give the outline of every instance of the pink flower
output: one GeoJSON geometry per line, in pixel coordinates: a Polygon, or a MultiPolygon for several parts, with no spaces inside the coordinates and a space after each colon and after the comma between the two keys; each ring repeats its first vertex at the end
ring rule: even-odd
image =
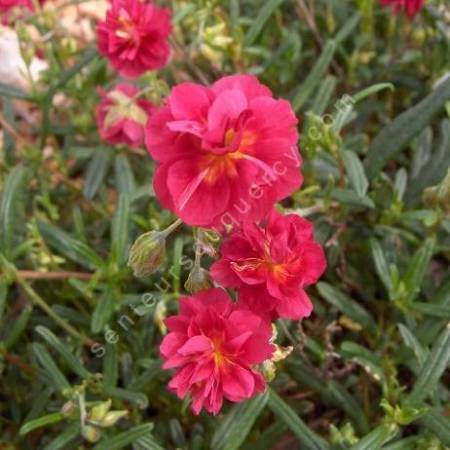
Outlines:
{"type": "Polygon", "coordinates": [[[192,398],[192,411],[198,415],[202,408],[216,415],[220,411],[224,398],[234,402],[240,402],[250,398],[265,390],[265,381],[262,375],[257,371],[254,366],[270,358],[275,348],[269,341],[271,337],[271,327],[269,322],[265,322],[258,316],[233,304],[229,296],[221,289],[209,289],[188,297],[181,298],[179,315],[168,317],[165,322],[170,332],[163,340],[160,349],[161,354],[165,361],[163,369],[176,368],[176,373],[169,383],[168,388],[182,398],[189,394],[192,398]]]}
{"type": "Polygon", "coordinates": [[[381,0],[381,4],[384,6],[392,5],[395,14],[397,14],[400,9],[403,9],[409,18],[413,18],[422,8],[424,4],[424,0],[381,0]]]}
{"type": "Polygon", "coordinates": [[[107,12],[106,19],[97,25],[98,48],[100,53],[109,59],[112,65],[122,76],[132,78],[137,77],[147,71],[162,68],[168,60],[170,49],[168,42],[168,37],[171,31],[171,12],[165,8],[159,8],[150,3],[145,3],[139,0],[112,0],[111,8],[107,12]]]}
{"type": "Polygon", "coordinates": [[[101,138],[111,144],[124,144],[134,148],[142,146],[144,137],[144,126],[148,118],[155,110],[155,106],[149,101],[142,99],[136,99],[139,90],[133,85],[125,83],[117,84],[112,90],[106,92],[102,89],[98,90],[102,99],[96,108],[96,118],[98,130],[101,138]]]}
{"type": "Polygon", "coordinates": [[[322,248],[313,239],[313,227],[311,223],[295,214],[282,215],[274,210],[269,215],[264,227],[248,223],[243,224],[242,229],[234,232],[221,245],[221,258],[210,267],[213,278],[224,286],[239,289],[239,303],[246,305],[252,312],[269,315],[273,319],[279,317],[297,320],[309,316],[312,311],[312,305],[304,289],[308,285],[315,283],[325,270],[326,262],[322,248]]]}
{"type": "Polygon", "coordinates": [[[163,206],[173,211],[187,224],[196,226],[213,227],[235,224],[242,220],[259,220],[270,210],[275,202],[287,197],[301,185],[300,158],[296,145],[298,138],[296,128],[297,120],[288,102],[274,99],[269,89],[251,75],[238,75],[221,78],[209,88],[193,83],[183,83],[173,88],[165,106],[150,119],[146,127],[146,144],[150,153],[159,164],[154,177],[154,189],[163,206]]]}

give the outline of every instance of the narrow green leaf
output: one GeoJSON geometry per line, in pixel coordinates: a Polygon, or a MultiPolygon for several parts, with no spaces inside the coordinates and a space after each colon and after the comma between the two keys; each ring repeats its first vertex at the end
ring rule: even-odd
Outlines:
{"type": "Polygon", "coordinates": [[[108,323],[112,316],[114,312],[115,306],[116,304],[112,289],[108,287],[98,299],[91,319],[91,331],[94,333],[100,333],[108,323]]]}
{"type": "Polygon", "coordinates": [[[361,18],[361,15],[359,11],[355,13],[345,22],[345,23],[341,28],[336,35],[334,41],[335,39],[336,44],[340,44],[349,36],[354,32],[361,18]]]}
{"type": "Polygon", "coordinates": [[[64,414],[60,412],[56,412],[58,413],[53,413],[33,420],[23,425],[20,429],[19,434],[21,435],[25,435],[38,428],[45,427],[45,426],[59,422],[65,418],[64,414]]]}
{"type": "Polygon", "coordinates": [[[153,424],[142,424],[134,427],[127,431],[120,433],[114,437],[103,440],[99,443],[93,447],[93,450],[114,450],[121,449],[132,444],[137,442],[141,438],[146,436],[150,434],[153,428],[153,424]]]}
{"type": "Polygon", "coordinates": [[[383,445],[383,450],[417,450],[417,446],[418,442],[423,438],[420,436],[409,436],[411,437],[404,438],[396,441],[391,444],[384,446],[383,445]]]}
{"type": "Polygon", "coordinates": [[[450,310],[448,306],[444,305],[437,305],[429,303],[421,302],[415,302],[408,304],[409,308],[422,313],[429,316],[434,317],[442,318],[443,319],[450,320],[450,310]]]}
{"type": "Polygon", "coordinates": [[[129,239],[130,202],[128,196],[124,194],[120,194],[119,197],[116,210],[112,221],[111,244],[111,250],[113,257],[121,267],[126,262],[129,239]]]}
{"type": "Polygon", "coordinates": [[[335,89],[337,82],[337,78],[331,75],[328,75],[323,82],[321,88],[317,91],[311,110],[314,114],[321,116],[324,113],[331,99],[331,97],[335,89]]]}
{"type": "Polygon", "coordinates": [[[137,450],[167,450],[159,444],[152,435],[150,435],[139,438],[136,443],[137,450]]]}
{"type": "Polygon", "coordinates": [[[314,371],[299,360],[287,361],[288,370],[294,379],[300,383],[302,388],[305,387],[318,393],[321,397],[323,402],[327,405],[333,406],[338,408],[345,412],[351,419],[358,431],[363,434],[369,432],[369,425],[362,409],[352,394],[341,384],[334,380],[326,380],[320,377],[318,373],[314,371]]]}
{"type": "Polygon", "coordinates": [[[45,339],[45,340],[66,362],[71,369],[75,373],[82,378],[87,378],[91,375],[89,371],[85,369],[82,363],[62,341],[51,331],[47,328],[43,326],[36,326],[36,332],[45,339]]]}
{"type": "Polygon", "coordinates": [[[93,199],[100,187],[103,183],[109,168],[110,160],[110,155],[107,148],[99,148],[90,161],[88,165],[85,180],[85,184],[83,190],[83,195],[88,199],[93,199]]]}
{"type": "Polygon", "coordinates": [[[364,171],[364,168],[358,156],[354,152],[346,150],[342,150],[342,155],[344,164],[350,183],[358,196],[363,197],[366,195],[369,184],[364,171]]]}
{"type": "Polygon", "coordinates": [[[386,289],[388,293],[390,298],[392,298],[393,287],[389,267],[384,255],[382,248],[378,241],[373,237],[369,242],[371,249],[372,257],[374,261],[376,270],[379,277],[386,289]]]}
{"type": "Polygon", "coordinates": [[[131,198],[132,195],[136,188],[136,183],[132,169],[129,161],[125,154],[122,153],[117,155],[114,162],[115,176],[116,183],[119,193],[126,195],[131,198]]]}
{"type": "Polygon", "coordinates": [[[373,202],[370,198],[366,197],[361,197],[352,190],[346,189],[334,188],[331,192],[331,197],[336,200],[350,207],[367,209],[365,208],[373,209],[375,206],[373,202]]]}
{"type": "Polygon", "coordinates": [[[350,450],[378,450],[382,448],[384,444],[388,442],[394,438],[398,433],[398,427],[394,424],[390,425],[382,425],[376,428],[367,435],[356,444],[357,445],[352,446],[350,450]]]}
{"type": "Polygon", "coordinates": [[[7,297],[8,295],[8,286],[6,283],[2,282],[0,282],[0,320],[1,320],[5,309],[7,297]]]}
{"type": "Polygon", "coordinates": [[[2,188],[2,192],[0,206],[0,247],[7,258],[9,257],[18,237],[20,236],[20,229],[24,223],[20,218],[23,210],[24,196],[27,178],[27,170],[21,166],[16,166],[9,174],[6,179],[4,186],[2,188]]]}
{"type": "Polygon", "coordinates": [[[56,388],[61,391],[70,388],[70,385],[66,378],[59,369],[51,356],[42,344],[37,343],[33,343],[32,346],[33,353],[41,366],[44,370],[49,375],[53,382],[56,388]]]}
{"type": "Polygon", "coordinates": [[[426,359],[427,353],[423,347],[414,335],[406,326],[402,324],[398,324],[398,327],[405,345],[413,350],[420,368],[422,367],[426,359]]]}
{"type": "Polygon", "coordinates": [[[409,266],[404,280],[408,295],[407,296],[407,301],[412,302],[419,293],[426,270],[432,258],[435,242],[433,238],[428,238],[415,254],[409,266]]]}
{"type": "Polygon", "coordinates": [[[265,407],[268,401],[268,394],[264,393],[249,401],[237,404],[233,406],[226,416],[220,423],[213,436],[210,447],[218,450],[237,450],[242,445],[250,431],[254,423],[265,407]]]}
{"type": "Polygon", "coordinates": [[[450,321],[440,335],[431,350],[417,378],[416,382],[412,391],[408,397],[408,401],[413,404],[416,404],[420,402],[424,399],[435,389],[440,378],[446,369],[450,358],[450,321]]]}
{"type": "Polygon", "coordinates": [[[360,91],[352,96],[352,97],[355,102],[355,103],[359,102],[368,97],[382,90],[388,89],[392,91],[396,90],[395,89],[394,85],[390,83],[378,83],[360,91]]]}
{"type": "Polygon", "coordinates": [[[50,224],[43,222],[38,222],[38,228],[42,236],[48,245],[68,258],[89,269],[95,269],[101,267],[103,264],[103,260],[86,244],[76,239],[70,234],[50,224]]]}
{"type": "Polygon", "coordinates": [[[118,357],[117,346],[112,344],[106,344],[105,349],[106,352],[103,358],[103,381],[106,386],[110,387],[114,387],[117,385],[119,364],[118,357]]]}
{"type": "Polygon", "coordinates": [[[433,410],[421,417],[419,421],[424,427],[434,433],[441,440],[444,445],[450,446],[450,419],[437,410],[433,410]]]}
{"type": "Polygon", "coordinates": [[[80,435],[80,425],[78,421],[71,424],[53,440],[42,449],[45,450],[65,450],[68,448],[68,444],[75,439],[80,435]]]}
{"type": "Polygon", "coordinates": [[[321,437],[314,432],[302,421],[291,407],[271,389],[269,387],[269,400],[268,405],[272,412],[281,420],[285,423],[300,443],[304,446],[305,450],[324,450],[329,449],[328,443],[321,437]]]}
{"type": "Polygon", "coordinates": [[[445,104],[450,98],[450,76],[437,86],[429,95],[416,105],[398,116],[377,135],[370,146],[367,160],[366,161],[366,172],[370,180],[374,178],[391,158],[395,156],[405,148],[411,140],[421,132],[430,122],[436,114],[443,110],[445,104]]]}
{"type": "Polygon", "coordinates": [[[334,40],[329,40],[325,45],[319,58],[307,77],[292,99],[292,105],[295,112],[298,112],[308,100],[316,88],[321,82],[333,58],[336,48],[336,44],[334,40]]]}
{"type": "Polygon", "coordinates": [[[250,46],[256,39],[258,37],[264,26],[274,11],[279,7],[280,7],[284,0],[267,0],[259,11],[258,15],[256,17],[253,21],[251,26],[247,32],[245,37],[244,42],[246,46],[250,46]]]}
{"type": "Polygon", "coordinates": [[[26,329],[33,309],[30,305],[26,305],[18,318],[14,320],[3,342],[5,349],[11,349],[19,339],[26,329]]]}
{"type": "Polygon", "coordinates": [[[146,409],[149,403],[146,395],[140,392],[135,392],[128,390],[109,386],[105,386],[105,393],[113,398],[128,401],[132,403],[137,405],[141,409],[146,409]]]}
{"type": "Polygon", "coordinates": [[[25,92],[11,85],[0,82],[0,97],[16,98],[18,99],[31,101],[33,100],[31,96],[30,96],[25,92]]]}
{"type": "Polygon", "coordinates": [[[376,325],[372,317],[362,306],[340,290],[325,282],[319,282],[317,286],[319,292],[323,298],[353,320],[361,324],[368,330],[372,332],[376,332],[376,325]]]}

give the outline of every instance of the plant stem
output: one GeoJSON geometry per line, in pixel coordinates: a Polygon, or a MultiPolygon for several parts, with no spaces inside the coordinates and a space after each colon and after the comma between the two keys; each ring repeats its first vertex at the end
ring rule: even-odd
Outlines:
{"type": "Polygon", "coordinates": [[[31,300],[32,304],[37,306],[40,308],[69,334],[75,338],[80,340],[84,345],[92,346],[95,342],[89,338],[80,334],[78,331],[55,313],[30,285],[25,279],[20,276],[19,272],[16,272],[16,280],[18,284],[22,287],[25,292],[27,297],[31,300]]]}

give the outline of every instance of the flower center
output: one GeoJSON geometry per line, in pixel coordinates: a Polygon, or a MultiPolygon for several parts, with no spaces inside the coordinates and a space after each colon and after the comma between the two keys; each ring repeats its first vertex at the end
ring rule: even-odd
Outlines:
{"type": "Polygon", "coordinates": [[[227,362],[227,358],[224,353],[223,350],[223,341],[222,337],[218,336],[212,338],[213,349],[212,354],[214,362],[216,366],[221,367],[227,362]]]}
{"type": "Polygon", "coordinates": [[[225,175],[234,178],[238,176],[238,172],[236,166],[236,162],[247,157],[245,153],[249,151],[256,140],[256,135],[251,132],[243,132],[239,144],[235,143],[237,132],[231,128],[226,131],[224,138],[224,147],[227,148],[232,147],[234,143],[237,147],[236,150],[227,152],[223,154],[208,153],[202,160],[201,165],[203,170],[207,169],[207,173],[205,177],[205,181],[210,184],[216,182],[219,177],[225,175]]]}

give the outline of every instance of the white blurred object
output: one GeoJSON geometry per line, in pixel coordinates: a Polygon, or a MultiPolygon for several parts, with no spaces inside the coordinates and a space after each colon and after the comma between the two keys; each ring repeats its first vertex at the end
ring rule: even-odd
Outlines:
{"type": "Polygon", "coordinates": [[[26,90],[30,90],[30,75],[34,82],[38,81],[40,73],[48,67],[47,63],[39,58],[33,57],[30,67],[29,74],[20,51],[19,43],[17,33],[12,29],[8,27],[0,25],[0,82],[26,90]]]}

